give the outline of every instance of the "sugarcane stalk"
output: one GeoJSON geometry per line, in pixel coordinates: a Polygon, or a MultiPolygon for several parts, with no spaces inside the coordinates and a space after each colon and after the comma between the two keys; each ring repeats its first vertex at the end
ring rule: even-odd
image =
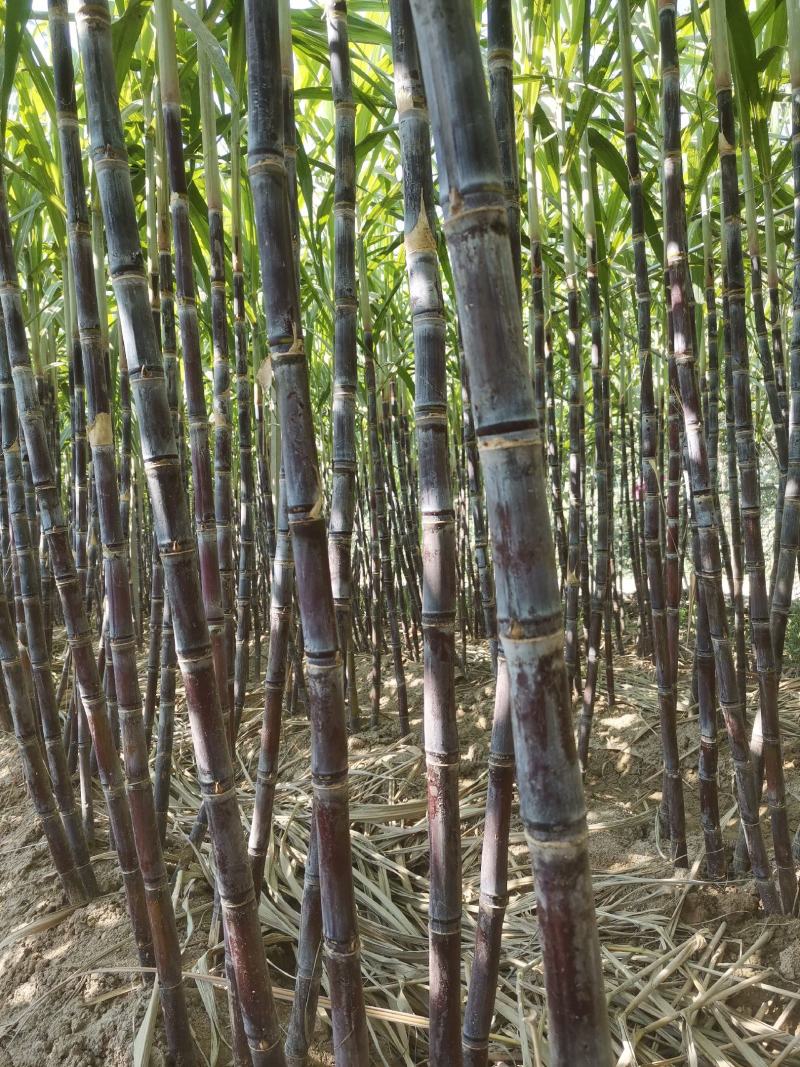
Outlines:
{"type": "Polygon", "coordinates": [[[769,314],[772,349],[771,348],[777,390],[783,415],[788,428],[788,404],[786,372],[777,258],[777,244],[774,211],[772,175],[764,172],[769,160],[760,160],[762,171],[762,199],[764,219],[765,253],[767,268],[767,284],[770,314],[769,314]]]}
{"type": "Polygon", "coordinates": [[[368,1059],[366,1020],[360,972],[360,954],[353,887],[349,827],[347,744],[342,667],[327,553],[322,491],[312,417],[307,366],[293,258],[288,184],[284,158],[278,0],[254,4],[248,0],[245,10],[249,108],[248,167],[253,195],[265,310],[282,433],[288,515],[297,572],[298,601],[307,658],[312,773],[320,862],[322,923],[332,1005],[332,1018],[337,1064],[366,1064],[368,1059]]]}
{"type": "MultiPolygon", "coordinates": [[[[466,363],[463,357],[463,344],[459,343],[459,363],[461,371],[463,442],[465,457],[466,475],[473,532],[474,555],[477,566],[479,591],[485,635],[488,640],[493,669],[496,673],[497,644],[496,606],[491,562],[488,550],[488,535],[485,521],[483,497],[483,486],[472,415],[468,373],[466,363]]],[[[464,510],[464,522],[467,515],[464,510]]]]}
{"type": "Polygon", "coordinates": [[[527,169],[528,225],[530,244],[531,298],[530,314],[531,330],[530,344],[537,418],[541,426],[546,426],[548,465],[552,490],[552,508],[560,573],[563,581],[567,564],[567,539],[563,511],[560,460],[556,435],[556,420],[553,378],[552,346],[547,344],[548,326],[545,297],[545,274],[542,256],[542,241],[539,205],[539,181],[533,116],[528,112],[525,121],[525,148],[527,169]]]}
{"type": "Polygon", "coordinates": [[[722,555],[732,601],[734,597],[733,570],[730,549],[725,527],[722,521],[719,494],[718,459],[719,431],[719,327],[717,314],[712,245],[711,220],[707,185],[704,184],[701,199],[702,228],[707,347],[706,375],[707,387],[707,417],[704,409],[707,432],[709,467],[715,500],[715,507],[719,523],[722,555]]]}
{"type": "Polygon", "coordinates": [[[88,556],[89,500],[87,476],[87,466],[88,452],[86,430],[86,390],[80,343],[79,327],[76,310],[75,284],[72,265],[68,258],[66,280],[67,294],[70,305],[71,336],[67,340],[71,364],[70,422],[73,451],[73,486],[74,492],[73,541],[76,569],[84,598],[87,592],[88,568],[88,556]]]}
{"type": "Polygon", "coordinates": [[[83,701],[89,720],[126,889],[137,948],[143,965],[150,966],[153,961],[153,946],[145,899],[145,892],[134,843],[131,815],[124,789],[122,770],[114,745],[91,643],[91,637],[68,535],[68,526],[64,520],[29,356],[7,206],[4,175],[0,175],[0,290],[14,393],[29,456],[33,457],[35,468],[31,471],[38,499],[42,525],[47,541],[83,701]]]}
{"type": "Polygon", "coordinates": [[[402,528],[407,553],[409,586],[406,593],[413,606],[415,625],[415,646],[416,658],[420,658],[416,633],[416,621],[421,625],[422,603],[420,590],[422,573],[422,558],[420,548],[420,530],[418,518],[414,513],[411,488],[413,477],[410,469],[409,448],[402,430],[402,418],[398,398],[397,382],[393,378],[388,381],[388,400],[384,397],[384,427],[387,433],[387,457],[392,456],[392,444],[394,448],[394,459],[390,469],[395,485],[396,498],[398,506],[398,523],[402,528]]]}
{"type": "Polygon", "coordinates": [[[320,949],[323,937],[318,843],[316,814],[312,808],[309,832],[309,841],[301,904],[297,966],[293,1005],[287,1031],[285,1047],[287,1067],[306,1067],[315,1025],[321,978],[322,956],[320,949]]]}
{"type": "MultiPolygon", "coordinates": [[[[231,715],[230,739],[233,746],[235,734],[235,718],[233,714],[235,649],[233,535],[231,472],[232,449],[228,320],[225,273],[225,240],[211,64],[207,50],[198,48],[198,70],[204,176],[209,230],[209,273],[211,293],[211,325],[213,356],[213,390],[212,419],[214,427],[213,504],[223,620],[226,674],[223,708],[227,707],[231,715]]],[[[205,0],[198,0],[198,14],[202,17],[206,7],[205,0]]]]}
{"type": "Polygon", "coordinates": [[[249,647],[252,622],[253,575],[255,569],[254,486],[251,387],[245,311],[245,297],[242,255],[240,117],[238,109],[233,109],[230,142],[231,150],[232,264],[234,334],[239,450],[239,501],[240,513],[238,579],[236,599],[237,621],[234,672],[234,737],[238,731],[246,698],[249,669],[249,647]]]}
{"type": "Polygon", "coordinates": [[[208,420],[205,398],[198,318],[195,296],[189,214],[189,198],[182,139],[181,106],[174,21],[171,0],[157,0],[155,7],[157,31],[160,94],[167,168],[171,193],[170,209],[175,257],[175,277],[184,374],[184,392],[189,431],[194,511],[203,599],[210,636],[220,702],[226,726],[226,732],[230,737],[230,705],[228,701],[227,651],[218,550],[214,493],[211,471],[208,420]]]}
{"type": "Polygon", "coordinates": [[[488,1062],[489,1037],[496,996],[501,958],[503,924],[508,900],[508,852],[515,766],[511,714],[511,702],[508,669],[504,655],[500,651],[496,679],[495,698],[489,757],[489,775],[481,863],[480,892],[473,961],[465,1010],[462,1045],[464,1064],[468,1067],[484,1067],[488,1062]]]}
{"type": "MultiPolygon", "coordinates": [[[[352,90],[346,0],[327,0],[325,6],[335,120],[334,133],[335,172],[334,189],[334,329],[332,407],[333,438],[331,503],[328,535],[330,568],[340,645],[348,692],[356,687],[355,679],[348,678],[347,661],[352,623],[351,547],[355,498],[356,451],[355,446],[355,413],[357,378],[356,332],[358,311],[355,263],[355,217],[356,191],[355,128],[356,113],[352,90]]],[[[361,727],[355,716],[353,701],[349,700],[349,728],[352,733],[361,727]]]]}
{"type": "Polygon", "coordinates": [[[683,411],[684,431],[688,449],[690,486],[698,532],[698,581],[703,585],[714,652],[719,696],[733,758],[739,807],[754,874],[764,909],[769,914],[780,910],[759,823],[755,780],[746,741],[743,698],[739,689],[729,635],[722,584],[718,529],[700,406],[687,293],[689,285],[686,257],[686,227],[682,196],[683,182],[680,134],[680,77],[674,0],[659,0],[659,15],[663,111],[665,220],[671,311],[674,336],[674,365],[683,411]]]}
{"type": "Polygon", "coordinates": [[[602,324],[597,259],[597,226],[592,185],[591,160],[588,137],[586,133],[582,140],[581,165],[587,262],[587,291],[591,339],[591,365],[595,446],[594,476],[597,498],[597,526],[594,557],[594,571],[586,673],[578,740],[578,752],[584,775],[588,765],[590,736],[598,681],[600,648],[606,604],[609,597],[610,559],[610,537],[608,443],[603,394],[603,353],[602,324]]]}
{"type": "MultiPolygon", "coordinates": [[[[460,1064],[461,999],[460,968],[461,870],[458,779],[459,751],[454,685],[456,590],[455,560],[456,546],[455,517],[450,479],[447,425],[447,388],[444,308],[438,265],[429,124],[409,1],[394,0],[391,9],[394,78],[403,170],[404,233],[415,358],[415,400],[422,529],[422,618],[424,661],[423,727],[427,774],[429,864],[429,1058],[431,1065],[460,1064]]],[[[508,72],[504,57],[495,52],[490,60],[491,77],[502,80],[508,72]]]]}
{"type": "Polygon", "coordinates": [[[384,385],[384,394],[381,399],[381,418],[379,422],[384,459],[383,469],[385,478],[387,513],[391,538],[395,547],[394,559],[397,589],[396,597],[406,635],[406,645],[412,659],[419,660],[418,621],[420,606],[418,602],[418,580],[415,559],[412,549],[409,527],[404,521],[404,514],[397,485],[395,471],[400,459],[393,452],[390,404],[384,385]],[[403,610],[404,602],[408,607],[408,611],[403,610]]]}
{"type": "MultiPolygon", "coordinates": [[[[359,264],[360,308],[363,332],[364,371],[367,400],[367,418],[372,480],[371,492],[375,500],[375,519],[378,535],[381,570],[380,594],[385,602],[395,678],[395,696],[400,737],[406,736],[410,730],[407,688],[399,630],[397,604],[392,566],[390,528],[387,519],[386,483],[378,412],[372,325],[366,257],[363,239],[359,234],[359,264]]],[[[373,687],[372,710],[372,727],[378,727],[380,708],[380,684],[373,687]]],[[[379,651],[383,634],[376,628],[375,641],[379,651]]]]}
{"type": "Polygon", "coordinates": [[[145,530],[142,500],[142,476],[140,464],[135,459],[132,469],[132,509],[128,534],[128,555],[134,630],[138,651],[143,648],[143,614],[142,610],[144,570],[142,552],[142,539],[139,533],[145,530]]]}
{"type": "Polygon", "coordinates": [[[605,672],[606,690],[609,707],[613,708],[616,702],[613,658],[614,640],[615,634],[619,651],[623,654],[623,618],[617,582],[617,561],[615,545],[615,497],[614,438],[611,417],[611,388],[610,365],[611,342],[610,329],[610,298],[604,304],[602,340],[601,376],[604,432],[606,440],[606,456],[608,495],[607,511],[608,515],[609,571],[604,620],[605,672]]]}
{"type": "MultiPolygon", "coordinates": [[[[135,841],[146,892],[170,1052],[179,1064],[194,1064],[195,1058],[182,981],[181,956],[169,882],[157,832],[155,799],[151,787],[137,661],[123,499],[126,486],[124,465],[118,490],[107,373],[102,350],[102,334],[82,168],[74,77],[65,0],[49,0],[51,40],[57,63],[55,70],[56,95],[62,120],[59,130],[70,226],[69,244],[75,279],[77,322],[80,327],[81,375],[76,374],[76,387],[85,380],[88,400],[89,432],[93,466],[98,486],[97,501],[103,551],[107,623],[106,668],[108,683],[118,699],[127,793],[131,811],[135,841]]],[[[131,418],[129,397],[123,396],[123,450],[130,454],[131,418]]],[[[121,373],[127,374],[125,347],[121,338],[119,356],[121,373]]]]}
{"type": "MultiPolygon", "coordinates": [[[[580,305],[574,247],[568,174],[562,162],[560,185],[562,232],[568,311],[569,397],[569,492],[568,537],[565,607],[565,657],[571,689],[581,695],[579,608],[581,573],[581,534],[582,466],[580,457],[581,415],[583,408],[583,373],[581,347],[580,305]]],[[[559,154],[562,159],[565,122],[563,101],[559,101],[559,154]]]]}
{"type": "MultiPolygon", "coordinates": [[[[749,596],[749,612],[758,679],[760,720],[754,725],[753,743],[763,759],[779,889],[784,912],[791,913],[798,888],[789,838],[778,708],[777,672],[769,626],[769,608],[762,537],[759,465],[753,430],[745,301],[745,277],[742,246],[735,120],[726,15],[718,0],[710,0],[712,52],[719,127],[719,148],[725,235],[723,240],[727,268],[733,386],[740,501],[749,596]]],[[[782,413],[773,380],[772,391],[775,406],[772,415],[776,431],[783,426],[782,413]]],[[[754,765],[753,770],[757,792],[760,797],[761,779],[754,765]]],[[[781,453],[779,440],[779,464],[786,465],[781,453]]],[[[756,327],[761,332],[757,312],[756,327]]],[[[783,437],[783,457],[787,443],[783,437]]]]}
{"type": "Polygon", "coordinates": [[[169,793],[172,769],[176,689],[176,675],[177,661],[171,609],[168,598],[164,598],[162,602],[160,684],[160,692],[156,747],[153,775],[153,785],[155,814],[159,838],[163,846],[166,842],[166,837],[169,808],[169,793]]]}
{"type": "Polygon", "coordinates": [[[54,799],[50,776],[40,745],[35,720],[35,715],[18,650],[17,640],[4,591],[0,587],[0,663],[2,667],[3,685],[7,694],[26,787],[68,901],[76,906],[88,900],[85,885],[76,868],[72,849],[54,799]]]}
{"type": "Polygon", "coordinates": [[[498,631],[508,663],[521,812],[533,862],[548,1006],[550,1055],[553,1063],[607,1065],[611,1058],[588,862],[583,794],[570,717],[567,676],[564,663],[562,613],[548,510],[543,451],[524,346],[505,201],[501,191],[499,158],[482,71],[481,55],[470,6],[465,0],[412,0],[413,11],[438,160],[444,222],[470,376],[474,416],[486,486],[497,590],[498,631]]]}
{"type": "Polygon", "coordinates": [[[2,589],[7,603],[13,602],[13,594],[10,523],[8,505],[8,490],[4,463],[0,463],[0,556],[2,560],[2,589]]]}
{"type": "MultiPolygon", "coordinates": [[[[730,540],[731,574],[732,581],[737,680],[740,692],[745,692],[746,686],[745,610],[744,605],[743,578],[742,531],[739,500],[737,454],[735,428],[735,411],[733,397],[733,387],[727,267],[723,257],[721,268],[722,291],[721,316],[723,347],[725,391],[725,411],[728,501],[731,531],[730,540]]],[[[721,237],[724,241],[724,225],[721,225],[721,237]]]]}
{"type": "MultiPolygon", "coordinates": [[[[770,584],[770,602],[780,550],[780,533],[784,503],[788,463],[788,438],[785,411],[778,385],[778,378],[773,360],[773,351],[765,313],[763,290],[763,278],[759,232],[757,221],[754,183],[750,153],[750,137],[747,116],[742,115],[740,123],[741,137],[742,180],[744,193],[747,252],[750,263],[751,298],[758,353],[764,387],[767,396],[778,463],[779,482],[776,502],[770,584]]],[[[740,114],[745,107],[739,99],[740,114]]]]}
{"type": "MultiPolygon", "coordinates": [[[[561,443],[557,427],[557,419],[552,328],[551,322],[548,318],[545,322],[545,366],[547,455],[552,495],[557,507],[555,518],[561,588],[565,588],[567,569],[568,548],[567,533],[563,515],[562,496],[561,443]]],[[[579,649],[576,649],[578,669],[580,664],[579,649]]],[[[545,303],[549,308],[550,302],[546,299],[545,303]]],[[[547,277],[545,273],[544,281],[547,286],[547,277]]]]}
{"type": "MultiPolygon", "coordinates": [[[[267,449],[263,396],[260,384],[256,380],[255,387],[255,406],[257,471],[259,494],[258,502],[263,513],[262,517],[266,530],[267,554],[269,558],[269,571],[271,572],[276,546],[275,514],[271,486],[270,467],[267,449]]],[[[260,366],[262,361],[258,333],[254,337],[254,366],[260,366]]]]}
{"type": "Polygon", "coordinates": [[[65,830],[78,875],[89,898],[96,896],[99,890],[91,864],[85,832],[76,806],[64,748],[43,618],[40,580],[28,517],[20,456],[20,439],[13,385],[3,318],[0,312],[0,415],[2,419],[2,446],[8,497],[10,527],[17,567],[21,603],[24,611],[25,643],[30,661],[45,751],[55,799],[65,830]]]}
{"type": "Polygon", "coordinates": [[[665,506],[665,545],[664,560],[667,636],[672,687],[677,692],[679,665],[679,641],[680,605],[682,590],[682,575],[679,552],[680,533],[681,439],[681,411],[675,362],[674,329],[671,306],[669,274],[665,269],[664,277],[667,318],[667,431],[665,435],[667,447],[667,460],[665,506]]]}
{"type": "MultiPolygon", "coordinates": [[[[148,285],[136,225],[136,216],[114,78],[110,20],[106,3],[79,6],[77,17],[84,71],[91,146],[108,237],[110,275],[117,299],[141,441],[143,463],[148,482],[167,595],[173,610],[176,649],[185,687],[200,784],[216,860],[217,882],[247,1037],[254,1067],[282,1067],[284,1062],[276,1013],[260,933],[255,897],[246,852],[198,572],[197,557],[183,485],[164,372],[149,303],[148,285]]],[[[166,108],[165,120],[175,113],[166,108]]],[[[179,267],[190,271],[191,263],[179,267]]]]}
{"type": "MultiPolygon", "coordinates": [[[[647,581],[656,668],[664,775],[663,782],[673,862],[679,867],[687,866],[685,817],[676,723],[676,695],[666,608],[659,528],[661,500],[656,467],[657,433],[658,426],[653,377],[651,298],[648,276],[644,226],[644,205],[639,155],[635,82],[631,43],[629,0],[621,0],[618,10],[623,79],[626,155],[631,206],[635,273],[637,335],[639,355],[641,448],[641,477],[644,488],[644,534],[647,581]]],[[[709,869],[718,870],[716,853],[709,853],[709,869]]]]}
{"type": "MultiPolygon", "coordinates": [[[[371,725],[376,726],[379,722],[382,681],[381,674],[383,635],[383,609],[381,597],[381,560],[374,465],[372,461],[372,439],[373,431],[371,425],[368,430],[369,441],[366,460],[367,470],[366,482],[369,501],[370,533],[370,551],[368,576],[370,604],[369,617],[370,625],[368,646],[371,653],[369,683],[369,693],[371,725]]],[[[373,370],[373,388],[368,400],[368,405],[374,405],[374,368],[373,370]]]]}
{"type": "Polygon", "coordinates": [[[794,268],[792,292],[792,325],[789,350],[790,388],[788,423],[789,438],[788,471],[780,540],[780,549],[771,607],[771,633],[778,671],[782,670],[787,625],[791,606],[800,537],[800,6],[797,0],[787,0],[789,40],[789,68],[791,88],[792,158],[794,193],[794,216],[793,239],[794,268]]]}
{"type": "MultiPolygon", "coordinates": [[[[779,670],[782,665],[786,626],[791,605],[798,546],[800,542],[800,431],[800,5],[797,0],[787,0],[789,39],[789,64],[791,88],[792,128],[792,158],[794,198],[792,317],[789,361],[790,365],[789,446],[789,472],[781,537],[781,551],[779,572],[781,597],[776,607],[778,582],[772,607],[771,628],[779,670]]],[[[800,829],[793,840],[793,851],[796,861],[800,855],[800,829]]]]}
{"type": "Polygon", "coordinates": [[[260,893],[263,881],[266,857],[272,826],[272,815],[277,777],[282,711],[286,682],[287,653],[292,616],[292,597],[294,578],[294,563],[290,538],[286,498],[285,477],[281,471],[278,499],[276,544],[271,591],[269,652],[265,681],[265,695],[252,821],[248,847],[256,892],[260,893]]]}
{"type": "MultiPolygon", "coordinates": [[[[711,880],[725,877],[725,863],[720,826],[717,773],[718,759],[718,721],[714,662],[704,591],[698,587],[698,605],[696,644],[698,667],[698,716],[700,731],[700,752],[698,766],[701,818],[706,846],[707,875],[711,880]]],[[[708,442],[709,472],[713,487],[715,512],[720,517],[717,468],[719,379],[718,352],[718,329],[711,238],[711,226],[706,190],[701,197],[707,332],[708,402],[708,442]]],[[[698,567],[696,522],[693,522],[693,566],[698,567]]],[[[733,593],[733,573],[728,552],[729,582],[733,593]]],[[[720,520],[720,534],[725,532],[720,520]]]]}
{"type": "Polygon", "coordinates": [[[146,685],[144,707],[144,722],[148,751],[151,743],[158,691],[159,675],[159,664],[162,646],[162,622],[164,599],[164,577],[157,544],[153,538],[152,569],[150,600],[149,637],[146,685]]]}
{"type": "Polygon", "coordinates": [[[522,256],[521,251],[519,165],[514,103],[513,72],[513,29],[511,0],[490,0],[487,4],[487,62],[489,78],[489,96],[493,122],[498,144],[501,174],[508,218],[508,229],[518,290],[521,299],[522,256]]]}

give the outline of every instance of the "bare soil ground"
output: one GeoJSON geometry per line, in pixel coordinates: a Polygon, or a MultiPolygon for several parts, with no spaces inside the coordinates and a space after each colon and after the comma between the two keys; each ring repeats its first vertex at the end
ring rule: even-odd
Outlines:
{"type": "MultiPolygon", "coordinates": [[[[704,883],[696,772],[698,728],[685,700],[679,709],[691,870],[687,878],[676,879],[656,829],[661,771],[655,680],[650,664],[626,655],[617,661],[615,707],[609,708],[604,691],[598,704],[587,788],[592,866],[613,1037],[619,1064],[800,1064],[800,921],[791,917],[766,922],[751,882],[737,879],[718,887],[704,883]]],[[[107,844],[107,822],[98,790],[95,863],[103,895],[86,908],[67,908],[25,792],[14,739],[0,736],[0,1067],[104,1067],[167,1062],[157,1003],[144,981],[132,946],[116,864],[107,844]]],[[[393,682],[385,681],[381,727],[351,737],[353,850],[373,1063],[389,1065],[424,1064],[427,967],[425,769],[420,739],[422,684],[420,664],[407,664],[414,736],[398,743],[393,712],[393,682]]],[[[212,929],[211,857],[207,844],[194,856],[185,845],[198,803],[185,710],[180,698],[168,849],[193,1028],[205,1063],[225,1065],[231,1061],[218,929],[212,929]]],[[[294,951],[308,832],[308,726],[303,716],[285,721],[282,766],[261,916],[282,1022],[287,1018],[293,987],[294,951]]],[[[522,829],[515,815],[510,862],[510,897],[491,1054],[494,1063],[547,1065],[546,1010],[533,886],[522,829]]],[[[471,645],[456,689],[461,738],[465,980],[472,962],[493,686],[486,651],[471,645]]],[[[781,685],[790,825],[800,822],[800,683],[790,678],[781,685]]],[[[257,754],[261,696],[254,685],[240,736],[239,753],[243,811],[248,827],[257,754]]],[[[736,837],[730,762],[721,733],[720,806],[730,817],[724,833],[730,846],[736,837]]],[[[323,1000],[314,1063],[333,1063],[323,1000]]],[[[363,717],[368,720],[368,659],[358,657],[359,691],[363,717]]],[[[750,692],[747,711],[752,719],[756,698],[750,692]]]]}

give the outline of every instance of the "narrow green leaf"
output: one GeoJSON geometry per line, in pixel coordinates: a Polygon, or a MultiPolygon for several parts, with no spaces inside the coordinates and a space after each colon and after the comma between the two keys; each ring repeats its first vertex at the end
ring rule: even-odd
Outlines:
{"type": "Polygon", "coordinates": [[[117,89],[120,90],[127,74],[130,70],[132,58],[140,37],[151,2],[151,0],[133,0],[126,9],[123,15],[112,23],[112,43],[117,89]]]}
{"type": "Polygon", "coordinates": [[[204,52],[229,93],[234,107],[239,108],[239,94],[235,80],[220,43],[213,34],[209,31],[204,22],[183,0],[173,0],[173,5],[176,12],[191,32],[196,38],[198,48],[204,52]]]}
{"type": "Polygon", "coordinates": [[[9,103],[25,28],[32,8],[32,0],[6,0],[5,11],[4,40],[2,52],[2,76],[0,80],[0,134],[4,137],[9,103]]]}

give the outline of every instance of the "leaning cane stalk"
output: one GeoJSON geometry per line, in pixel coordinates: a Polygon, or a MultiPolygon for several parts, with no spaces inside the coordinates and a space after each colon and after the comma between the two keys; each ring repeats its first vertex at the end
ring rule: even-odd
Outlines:
{"type": "Polygon", "coordinates": [[[228,700],[227,648],[225,634],[214,497],[211,472],[209,439],[192,256],[189,202],[182,138],[180,93],[174,20],[171,0],[157,0],[155,5],[161,102],[167,167],[171,192],[171,213],[175,263],[175,275],[179,325],[182,345],[186,410],[189,432],[194,508],[202,591],[212,648],[220,702],[229,735],[230,707],[228,700]]]}
{"type": "MultiPolygon", "coordinates": [[[[59,813],[54,800],[48,769],[42,754],[35,719],[35,714],[19,656],[17,639],[4,590],[0,586],[0,663],[2,670],[4,687],[7,694],[26,787],[48,845],[53,862],[68,900],[75,905],[85,902],[87,898],[85,886],[76,869],[74,857],[59,813]]],[[[0,327],[0,347],[3,342],[0,327]]]]}
{"type": "Polygon", "coordinates": [[[89,897],[95,896],[99,891],[90,860],[86,836],[76,806],[63,743],[42,610],[40,576],[36,563],[26,505],[20,454],[20,441],[14,393],[3,319],[0,314],[0,415],[2,419],[2,449],[7,488],[10,529],[18,571],[21,599],[24,612],[26,639],[45,749],[55,800],[59,810],[78,874],[89,897]]]}
{"type": "MultiPolygon", "coordinates": [[[[101,322],[93,267],[89,220],[84,184],[66,0],[49,0],[49,8],[62,162],[67,203],[70,253],[73,265],[82,362],[88,402],[88,433],[96,482],[107,602],[108,636],[111,655],[106,666],[113,665],[124,756],[126,786],[139,862],[144,880],[154,940],[160,991],[171,1053],[180,1064],[193,1065],[195,1058],[183,987],[181,956],[169,882],[156,825],[155,803],[150,778],[138,672],[125,528],[121,500],[125,478],[118,489],[109,390],[103,354],[101,322]]],[[[120,339],[120,369],[127,370],[124,345],[120,339]]],[[[130,424],[129,398],[127,420],[130,424]]]]}
{"type": "Polygon", "coordinates": [[[47,540],[53,571],[59,592],[82,701],[87,714],[121,868],[139,957],[145,967],[153,963],[153,943],[147,911],[144,886],[135,848],[131,815],[124,789],[122,768],[117,754],[94,656],[92,637],[71,548],[67,523],[63,514],[29,355],[8,214],[4,175],[0,171],[0,289],[10,365],[9,376],[13,381],[18,413],[32,467],[43,531],[47,540]]]}
{"type": "MultiPolygon", "coordinates": [[[[132,448],[132,416],[129,378],[123,340],[119,334],[118,355],[119,381],[120,431],[119,505],[121,531],[123,540],[122,544],[129,583],[129,602],[133,611],[133,588],[130,550],[132,470],[131,456],[132,448]]],[[[113,399],[109,396],[109,410],[113,399]]]]}
{"type": "Polygon", "coordinates": [[[309,1051],[313,1038],[321,980],[321,954],[319,950],[323,936],[320,897],[319,852],[316,817],[312,809],[309,832],[309,840],[301,906],[299,939],[297,955],[297,970],[292,1011],[288,1026],[285,1047],[287,1067],[307,1067],[309,1051]]]}
{"type": "Polygon", "coordinates": [[[200,783],[215,853],[217,880],[248,1042],[254,1067],[283,1067],[284,1060],[238,808],[232,766],[220,702],[197,565],[197,559],[168,400],[165,376],[149,303],[148,287],[136,224],[136,214],[115,86],[109,10],[103,0],[78,7],[79,41],[83,60],[91,147],[109,242],[109,263],[126,349],[131,385],[140,430],[142,457],[153,506],[153,516],[173,618],[177,653],[183,677],[200,783]]]}
{"type": "MultiPolygon", "coordinates": [[[[74,845],[69,836],[71,831],[69,810],[64,808],[64,798],[58,795],[64,780],[71,787],[62,740],[59,732],[64,778],[60,777],[59,768],[54,766],[54,759],[59,754],[46,738],[45,745],[50,767],[45,763],[40,742],[32,696],[25,677],[25,670],[20,657],[20,646],[3,587],[0,591],[0,662],[27,789],[49,847],[52,859],[70,903],[83,903],[88,897],[85,881],[77,871],[74,845]]],[[[2,422],[4,452],[9,433],[7,419],[11,388],[0,382],[0,414],[2,422]]],[[[4,318],[0,310],[0,367],[8,362],[4,318]]],[[[78,827],[83,831],[79,820],[78,827]]]]}
{"type": "Polygon", "coordinates": [[[472,9],[465,0],[415,0],[412,4],[437,153],[447,238],[472,389],[473,409],[486,485],[497,589],[498,629],[508,664],[521,811],[533,863],[550,1023],[550,1054],[554,1063],[604,1066],[612,1061],[589,871],[583,791],[573,736],[563,649],[563,625],[555,558],[549,522],[543,451],[525,352],[505,203],[501,193],[498,151],[493,133],[472,9]]]}

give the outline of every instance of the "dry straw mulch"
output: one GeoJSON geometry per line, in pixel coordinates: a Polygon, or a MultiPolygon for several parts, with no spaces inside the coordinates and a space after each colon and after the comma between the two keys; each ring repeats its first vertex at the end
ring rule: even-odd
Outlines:
{"type": "MultiPolygon", "coordinates": [[[[744,879],[713,887],[702,880],[702,838],[697,821],[696,760],[698,729],[685,703],[679,710],[691,863],[688,875],[676,879],[657,833],[660,769],[655,683],[649,665],[625,656],[616,665],[617,706],[598,705],[587,796],[594,887],[613,1039],[619,1065],[714,1064],[800,1064],[800,921],[789,918],[765,922],[752,886],[744,879]]],[[[382,727],[351,738],[351,804],[353,854],[373,1063],[389,1066],[426,1063],[427,855],[424,753],[419,740],[422,688],[420,665],[407,665],[415,735],[398,743],[392,713],[392,683],[385,683],[382,727]]],[[[0,1067],[4,1049],[14,1067],[45,1063],[157,1063],[163,1058],[157,998],[142,986],[129,948],[111,856],[103,859],[116,914],[116,953],[92,941],[94,926],[78,931],[82,955],[71,968],[69,951],[50,964],[57,973],[15,1000],[0,1016],[0,1067]],[[91,1050],[104,1047],[85,1036],[113,1011],[126,1021],[121,1041],[83,1059],[58,1059],[56,1041],[38,1061],[20,1053],[32,1017],[45,1011],[53,1021],[68,1013],[71,1030],[91,1050]]],[[[212,862],[208,843],[194,854],[185,843],[198,803],[188,727],[179,697],[168,859],[175,865],[174,896],[185,953],[193,1021],[207,1064],[231,1062],[218,927],[212,920],[212,862]]],[[[291,999],[309,815],[308,726],[303,717],[285,721],[281,772],[261,915],[279,1007],[284,1019],[291,999]]],[[[493,1062],[531,1066],[548,1064],[546,1005],[533,883],[521,826],[514,815],[503,955],[491,1052],[493,1062]]],[[[462,744],[461,814],[463,833],[463,958],[468,979],[477,909],[492,688],[485,652],[471,647],[457,688],[462,744]]],[[[0,1003],[4,994],[4,962],[58,943],[59,931],[76,936],[71,908],[41,913],[52,879],[39,883],[40,900],[4,919],[0,941],[0,1003]]],[[[246,824],[251,810],[260,721],[260,693],[252,691],[238,744],[241,799],[246,824]]],[[[792,821],[800,815],[791,768],[800,748],[798,682],[787,680],[781,694],[792,821]]],[[[726,813],[726,841],[734,843],[736,828],[729,760],[721,759],[721,804],[726,813]]],[[[320,1004],[318,1063],[331,1063],[325,998],[320,1004]]],[[[358,658],[361,705],[367,705],[367,658],[358,658]]]]}

